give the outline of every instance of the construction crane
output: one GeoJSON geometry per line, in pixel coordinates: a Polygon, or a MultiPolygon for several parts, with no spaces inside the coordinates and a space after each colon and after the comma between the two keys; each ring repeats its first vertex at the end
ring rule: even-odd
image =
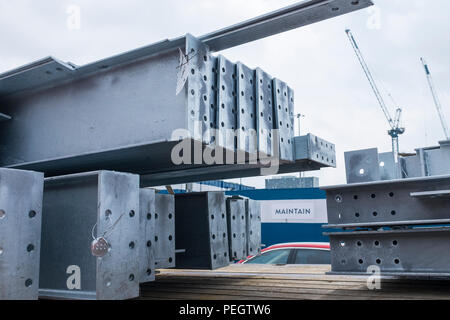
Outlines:
{"type": "Polygon", "coordinates": [[[349,39],[360,63],[371,86],[376,97],[389,124],[391,128],[388,132],[392,139],[392,149],[395,163],[399,162],[398,161],[399,149],[399,136],[405,132],[405,128],[400,127],[400,121],[402,113],[402,109],[397,107],[396,111],[395,118],[392,118],[381,94],[372,75],[355,39],[351,31],[352,30],[347,29],[346,32],[349,39]]]}
{"type": "Polygon", "coordinates": [[[446,139],[446,140],[450,140],[449,130],[445,119],[441,104],[435,88],[431,74],[430,69],[424,58],[421,58],[422,65],[424,66],[425,71],[428,82],[433,98],[443,129],[446,139]]]}

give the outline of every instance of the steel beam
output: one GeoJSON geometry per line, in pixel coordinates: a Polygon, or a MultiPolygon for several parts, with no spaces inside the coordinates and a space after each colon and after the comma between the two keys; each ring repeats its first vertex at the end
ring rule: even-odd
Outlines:
{"type": "Polygon", "coordinates": [[[177,255],[177,260],[176,267],[183,269],[209,269],[213,270],[218,268],[227,266],[229,263],[229,254],[227,224],[225,197],[224,192],[209,192],[205,193],[177,194],[175,198],[176,222],[176,232],[177,238],[176,245],[177,249],[185,250],[177,255]]]}
{"type": "Polygon", "coordinates": [[[155,268],[157,269],[170,268],[175,267],[176,262],[175,251],[175,239],[176,235],[175,230],[175,199],[173,195],[157,193],[155,197],[155,236],[154,240],[155,260],[155,268]]]}
{"type": "Polygon", "coordinates": [[[156,233],[155,228],[155,191],[150,189],[141,189],[139,193],[139,218],[141,231],[141,235],[139,240],[140,244],[140,256],[139,254],[141,268],[140,275],[140,283],[150,282],[155,280],[155,261],[154,242],[156,233]]]}
{"type": "MultiPolygon", "coordinates": [[[[2,109],[14,118],[0,127],[0,142],[5,153],[0,158],[0,164],[5,167],[43,171],[49,176],[103,169],[121,170],[125,167],[135,167],[134,172],[139,174],[183,168],[173,164],[171,157],[174,145],[186,137],[211,148],[220,147],[232,153],[240,151],[246,152],[244,144],[235,145],[235,134],[242,138],[249,129],[244,126],[237,128],[237,113],[236,94],[237,78],[236,65],[221,56],[217,59],[212,56],[207,46],[191,35],[187,35],[183,48],[187,63],[180,65],[180,54],[178,49],[103,72],[94,74],[82,80],[74,80],[52,87],[11,96],[2,101],[2,109]],[[174,94],[180,68],[188,73],[187,82],[179,95],[174,94]],[[46,126],[34,126],[45,120],[46,126]],[[172,161],[160,161],[161,157],[172,161]]],[[[253,115],[254,126],[261,130],[255,133],[260,142],[268,136],[269,140],[258,145],[263,149],[252,150],[257,160],[258,150],[288,162],[293,162],[293,138],[292,124],[289,119],[293,105],[287,103],[287,85],[279,96],[286,98],[283,104],[280,121],[275,124],[272,96],[277,94],[272,83],[283,84],[278,80],[274,80],[266,74],[263,93],[258,93],[258,109],[261,115],[257,117],[254,104],[241,105],[239,112],[253,115]],[[264,121],[264,127],[256,125],[264,121]],[[272,130],[280,130],[280,136],[272,130]]],[[[210,164],[201,152],[199,161],[197,155],[187,165],[195,164],[204,165],[210,164]]],[[[228,157],[224,155],[215,160],[218,164],[228,157]]],[[[41,69],[44,78],[50,70],[41,69]]],[[[263,71],[257,69],[257,75],[263,71]]]]}
{"type": "Polygon", "coordinates": [[[42,205],[43,191],[43,182],[44,178],[42,173],[4,169],[0,169],[0,300],[38,300],[41,235],[42,205]]]}
{"type": "MultiPolygon", "coordinates": [[[[231,26],[200,36],[200,40],[210,47],[211,51],[218,51],[237,46],[273,35],[307,25],[362,9],[374,4],[369,0],[306,0],[295,4],[231,26]]],[[[59,82],[82,78],[95,73],[143,59],[182,47],[185,41],[184,36],[175,39],[165,40],[134,50],[92,63],[84,66],[78,67],[71,63],[64,63],[53,58],[49,57],[16,69],[0,74],[0,97],[25,90],[49,86],[59,82]],[[40,76],[42,70],[51,71],[44,77],[40,76]]]]}
{"type": "Polygon", "coordinates": [[[227,223],[228,231],[229,253],[230,261],[241,260],[247,258],[247,240],[246,219],[245,200],[240,198],[227,197],[226,201],[227,223]]]}
{"type": "Polygon", "coordinates": [[[247,256],[259,254],[261,251],[261,210],[259,201],[249,199],[245,199],[246,224],[247,246],[247,256]]]}
{"type": "MultiPolygon", "coordinates": [[[[141,187],[159,186],[163,185],[194,182],[247,177],[258,176],[262,175],[262,170],[272,165],[278,167],[277,174],[282,174],[305,171],[318,170],[325,167],[336,167],[335,145],[323,139],[317,137],[309,133],[308,135],[294,138],[294,148],[295,162],[291,163],[277,163],[276,159],[267,162],[267,165],[260,162],[257,164],[231,164],[204,166],[182,167],[182,171],[171,170],[160,172],[148,173],[141,176],[141,187]]],[[[128,171],[133,172],[134,166],[128,167],[128,171]]]]}
{"type": "Polygon", "coordinates": [[[382,275],[420,276],[431,277],[450,276],[450,255],[445,254],[450,243],[450,227],[440,227],[438,228],[421,228],[402,230],[368,231],[331,233],[325,234],[330,237],[332,268],[332,274],[367,274],[373,272],[373,267],[379,267],[382,275]]]}
{"type": "Polygon", "coordinates": [[[139,261],[140,247],[142,242],[139,218],[139,177],[135,175],[103,171],[45,179],[42,226],[41,261],[39,291],[40,297],[57,298],[110,300],[135,298],[139,295],[140,268],[139,261]],[[100,254],[92,247],[94,238],[98,240],[103,239],[103,245],[98,246],[100,254]]]}
{"type": "Polygon", "coordinates": [[[450,223],[450,203],[448,197],[448,190],[450,190],[450,176],[438,176],[363,183],[322,188],[327,192],[327,211],[329,224],[325,227],[336,228],[391,226],[437,224],[450,223]]]}

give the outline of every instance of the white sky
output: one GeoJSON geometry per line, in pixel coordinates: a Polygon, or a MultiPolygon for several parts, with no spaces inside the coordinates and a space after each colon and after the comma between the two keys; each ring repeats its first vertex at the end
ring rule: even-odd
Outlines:
{"type": "MultiPolygon", "coordinates": [[[[431,68],[435,83],[439,91],[445,114],[450,118],[450,23],[448,16],[450,0],[374,0],[378,7],[361,11],[244,45],[221,52],[231,61],[240,61],[252,67],[260,67],[272,75],[285,81],[295,90],[296,112],[307,115],[302,121],[301,134],[312,133],[337,144],[337,169],[327,169],[306,174],[319,176],[323,185],[345,183],[344,151],[377,147],[383,152],[391,150],[391,141],[387,134],[388,124],[372,92],[344,31],[348,27],[352,30],[375,77],[382,82],[378,86],[387,88],[404,111],[403,123],[407,131],[400,139],[401,152],[411,152],[417,147],[435,145],[444,137],[419,58],[425,57],[431,68]]],[[[199,36],[212,31],[296,2],[292,0],[221,0],[160,1],[118,0],[39,0],[0,0],[0,73],[49,55],[81,65],[168,38],[173,38],[189,33],[199,36]],[[81,8],[81,29],[75,30],[67,28],[68,9],[72,4],[81,8]]],[[[246,178],[243,183],[260,187],[264,185],[264,178],[246,178]]],[[[394,114],[394,107],[384,92],[385,99],[394,114]]]]}

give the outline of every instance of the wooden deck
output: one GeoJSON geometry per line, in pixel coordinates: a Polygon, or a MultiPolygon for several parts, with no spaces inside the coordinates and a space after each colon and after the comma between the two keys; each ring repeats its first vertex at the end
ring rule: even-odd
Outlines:
{"type": "Polygon", "coordinates": [[[155,282],[146,284],[141,287],[141,299],[150,300],[158,299],[223,300],[274,300],[278,299],[311,300],[319,299],[334,300],[352,300],[405,299],[409,300],[438,299],[450,299],[450,281],[443,280],[439,281],[411,280],[388,277],[381,279],[381,290],[369,290],[367,286],[367,277],[359,276],[325,275],[331,268],[327,266],[272,266],[247,264],[249,265],[234,265],[214,271],[192,270],[159,270],[155,282]]]}

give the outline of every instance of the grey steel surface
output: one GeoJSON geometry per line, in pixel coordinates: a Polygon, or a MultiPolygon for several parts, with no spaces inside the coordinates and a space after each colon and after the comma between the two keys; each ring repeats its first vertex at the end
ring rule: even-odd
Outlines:
{"type": "Polygon", "coordinates": [[[158,269],[170,268],[175,267],[176,263],[175,246],[176,242],[175,237],[176,237],[175,226],[175,198],[173,195],[156,193],[155,198],[155,231],[154,244],[155,264],[155,268],[158,269]]]}
{"type": "Polygon", "coordinates": [[[219,136],[217,139],[217,144],[222,147],[229,150],[235,150],[235,143],[234,132],[236,129],[237,120],[236,111],[237,106],[236,97],[236,65],[221,55],[218,56],[217,73],[217,113],[216,115],[218,132],[219,136]]]}
{"type": "Polygon", "coordinates": [[[323,188],[327,193],[327,210],[329,227],[374,226],[420,224],[434,224],[447,223],[450,218],[449,201],[446,196],[450,187],[450,176],[438,176],[418,178],[355,184],[323,188]]]}
{"type": "MultiPolygon", "coordinates": [[[[202,148],[214,147],[215,138],[210,130],[218,128],[220,132],[227,131],[226,141],[220,141],[223,135],[219,135],[219,145],[235,152],[235,139],[233,130],[237,129],[236,76],[236,65],[220,56],[218,60],[210,55],[208,47],[192,36],[188,34],[183,45],[188,61],[187,65],[179,66],[179,50],[173,50],[83,78],[38,91],[26,92],[3,100],[3,109],[14,118],[0,128],[0,150],[4,151],[0,157],[0,165],[12,168],[43,171],[48,176],[60,175],[97,170],[118,170],[141,174],[179,170],[196,167],[190,163],[180,166],[173,164],[171,157],[173,148],[183,137],[173,134],[182,128],[199,144],[203,142],[202,148]],[[178,96],[174,93],[178,69],[188,68],[188,79],[184,89],[178,96]],[[35,126],[35,122],[45,122],[47,126],[35,126]]],[[[261,74],[258,107],[264,117],[256,125],[261,133],[259,140],[263,154],[270,151],[272,144],[273,113],[271,78],[258,68],[257,74],[261,74]]],[[[288,144],[293,138],[293,132],[284,132],[282,139],[288,144]]],[[[206,159],[190,158],[199,165],[207,165],[206,159]]],[[[282,152],[281,160],[293,160],[290,153],[282,152]]],[[[253,106],[248,104],[244,110],[252,116],[253,106]]]]}
{"type": "Polygon", "coordinates": [[[246,219],[245,200],[240,198],[234,198],[228,197],[226,201],[227,225],[228,231],[229,253],[230,261],[241,260],[247,258],[247,240],[246,219]]]}
{"type": "Polygon", "coordinates": [[[139,295],[139,281],[140,274],[139,257],[141,241],[140,236],[139,209],[139,177],[135,175],[103,171],[45,179],[42,226],[41,260],[39,297],[110,300],[135,298],[139,295]],[[94,237],[104,236],[111,248],[104,257],[94,257],[91,252],[91,244],[94,237]],[[81,288],[72,290],[68,285],[71,274],[67,273],[70,266],[79,266],[81,288]]]}
{"type": "Polygon", "coordinates": [[[177,254],[176,268],[184,268],[191,269],[210,269],[212,270],[229,265],[229,254],[227,224],[225,197],[224,192],[208,192],[205,193],[177,194],[175,198],[176,224],[176,232],[177,238],[176,245],[177,249],[185,249],[185,252],[177,254]]]}
{"type": "Polygon", "coordinates": [[[307,135],[298,137],[294,137],[294,143],[295,159],[309,159],[313,162],[329,167],[336,167],[336,152],[335,145],[330,142],[320,138],[312,134],[307,134],[307,135]]]}
{"type": "Polygon", "coordinates": [[[140,262],[140,278],[139,282],[142,283],[150,282],[155,280],[155,255],[154,251],[155,229],[155,191],[150,189],[141,189],[139,192],[139,212],[140,234],[139,243],[140,241],[140,252],[139,256],[140,262]]]}
{"type": "Polygon", "coordinates": [[[255,99],[256,95],[255,76],[255,71],[246,66],[238,61],[236,69],[237,81],[237,126],[238,130],[237,147],[238,152],[242,151],[253,154],[257,153],[256,109],[255,99]]]}
{"type": "MultiPolygon", "coordinates": [[[[225,179],[248,177],[261,175],[261,168],[266,167],[260,163],[256,165],[249,164],[241,165],[227,165],[199,166],[195,166],[195,168],[185,168],[181,171],[172,171],[152,173],[141,175],[141,187],[159,186],[163,185],[225,179]]],[[[309,133],[308,135],[299,137],[294,137],[295,163],[280,163],[278,167],[278,174],[283,174],[295,172],[318,170],[324,167],[336,167],[335,145],[317,137],[309,133]]],[[[133,170],[129,166],[128,170],[133,170]]]]}
{"type": "Polygon", "coordinates": [[[374,148],[372,149],[361,150],[346,152],[344,153],[345,159],[346,174],[347,178],[347,183],[358,183],[365,182],[376,181],[380,180],[379,157],[378,153],[378,149],[374,148]]]}
{"type": "Polygon", "coordinates": [[[369,231],[338,233],[329,233],[331,249],[332,273],[346,273],[367,274],[369,266],[376,266],[380,268],[382,274],[395,274],[416,276],[421,275],[450,275],[450,255],[445,253],[450,243],[450,227],[440,227],[438,228],[420,228],[405,230],[369,231]]]}
{"type": "Polygon", "coordinates": [[[43,186],[43,173],[14,170],[0,169],[0,300],[34,300],[38,298],[41,231],[43,186]]]}
{"type": "Polygon", "coordinates": [[[273,116],[273,100],[272,81],[272,77],[259,68],[256,68],[255,74],[256,86],[255,94],[256,106],[256,127],[258,135],[258,149],[260,153],[260,156],[273,156],[273,136],[274,123],[273,116]]]}
{"type": "Polygon", "coordinates": [[[257,201],[249,199],[245,199],[246,224],[247,246],[247,256],[259,254],[261,251],[261,212],[260,203],[257,201]]]}
{"type": "Polygon", "coordinates": [[[288,87],[286,83],[275,78],[272,82],[273,90],[274,127],[278,130],[278,136],[280,159],[294,161],[294,154],[293,139],[294,135],[293,124],[294,112],[293,105],[294,102],[293,97],[293,91],[288,87]]]}
{"type": "Polygon", "coordinates": [[[307,188],[319,188],[319,177],[301,177],[303,178],[295,177],[281,177],[279,178],[265,179],[265,189],[286,189],[307,188]]]}
{"type": "Polygon", "coordinates": [[[383,180],[392,180],[396,179],[401,176],[400,175],[400,161],[396,163],[395,162],[394,156],[393,152],[388,152],[384,153],[380,153],[379,156],[379,161],[380,179],[383,180]]]}
{"type": "MultiPolygon", "coordinates": [[[[361,0],[357,1],[349,0],[311,0],[299,2],[295,4],[231,26],[207,34],[198,38],[215,51],[219,51],[279,33],[362,9],[374,4],[369,0],[361,0]]],[[[19,68],[0,74],[0,97],[29,89],[53,85],[58,82],[74,80],[115,67],[166,52],[183,46],[185,38],[181,37],[170,40],[165,40],[134,50],[92,63],[84,66],[78,67],[70,63],[63,63],[53,58],[49,57],[19,68]]]]}

